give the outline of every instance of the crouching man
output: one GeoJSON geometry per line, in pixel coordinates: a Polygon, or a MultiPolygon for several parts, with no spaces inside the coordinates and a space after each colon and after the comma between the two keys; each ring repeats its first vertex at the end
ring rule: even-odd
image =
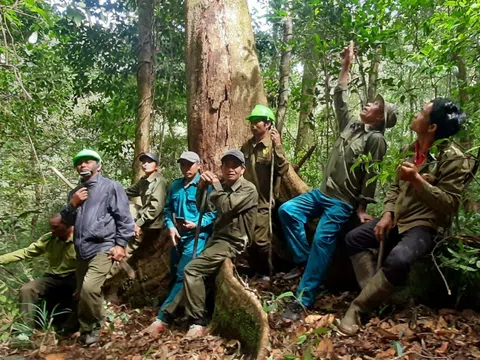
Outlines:
{"type": "MultiPolygon", "coordinates": [[[[47,299],[51,301],[49,307],[53,308],[54,304],[62,303],[67,304],[74,309],[73,296],[76,286],[75,270],[76,268],[76,258],[73,239],[73,227],[66,225],[62,220],[61,216],[57,213],[52,216],[49,221],[51,232],[44,235],[38,240],[25,248],[0,256],[0,265],[2,265],[35,258],[45,254],[48,261],[48,267],[43,277],[35,279],[23,285],[20,290],[20,307],[26,323],[31,327],[35,326],[35,306],[42,299],[47,299]]],[[[75,321],[71,321],[63,326],[69,326],[68,331],[74,332],[75,321]]]]}
{"type": "Polygon", "coordinates": [[[431,251],[434,245],[434,240],[451,221],[458,208],[466,177],[471,169],[470,161],[448,138],[456,134],[464,121],[465,115],[456,104],[447,99],[437,98],[424,106],[423,110],[415,115],[411,128],[417,135],[417,140],[403,151],[414,153],[398,169],[396,182],[391,185],[386,197],[382,217],[367,223],[349,232],[346,238],[347,249],[351,258],[357,279],[362,289],[361,293],[352,303],[338,327],[341,332],[347,335],[355,335],[360,327],[360,313],[374,310],[382,302],[388,299],[394,288],[405,280],[412,264],[418,259],[431,251]],[[382,268],[375,273],[374,258],[369,249],[376,248],[385,241],[386,256],[382,268]],[[445,139],[438,147],[438,154],[431,149],[434,141],[445,139]]]}
{"type": "Polygon", "coordinates": [[[221,157],[222,164],[221,168],[223,179],[222,183],[210,170],[203,173],[198,186],[200,190],[206,189],[208,185],[213,185],[213,189],[209,196],[210,206],[217,210],[217,217],[214,224],[212,236],[203,252],[185,267],[183,288],[179,293],[164,309],[163,324],[162,329],[166,329],[173,321],[178,305],[183,302],[185,309],[185,314],[188,318],[191,325],[186,336],[195,337],[203,335],[207,324],[205,279],[217,274],[224,260],[228,258],[232,259],[244,251],[251,241],[254,230],[258,199],[258,194],[254,185],[242,177],[245,170],[245,157],[239,150],[229,150],[221,157]]]}

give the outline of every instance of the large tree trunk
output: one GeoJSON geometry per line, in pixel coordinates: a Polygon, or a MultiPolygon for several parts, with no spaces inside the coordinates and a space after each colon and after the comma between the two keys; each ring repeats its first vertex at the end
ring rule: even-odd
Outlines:
{"type": "Polygon", "coordinates": [[[219,167],[221,154],[227,149],[240,147],[250,134],[248,124],[245,117],[256,104],[266,104],[261,73],[256,54],[250,15],[245,1],[227,0],[207,1],[209,0],[191,1],[186,0],[186,47],[187,81],[188,141],[189,149],[198,153],[206,169],[217,171],[219,167]]]}
{"type": "Polygon", "coordinates": [[[153,0],[140,0],[138,4],[138,30],[139,38],[138,61],[137,77],[138,97],[137,120],[135,138],[134,161],[133,165],[134,175],[134,181],[137,181],[142,175],[141,165],[137,157],[143,152],[148,151],[150,140],[150,124],[152,111],[153,97],[152,89],[155,81],[154,62],[153,25],[153,21],[154,5],[153,0]]]}
{"type": "Polygon", "coordinates": [[[298,130],[295,149],[295,157],[298,157],[303,152],[307,152],[313,142],[313,133],[311,117],[315,102],[315,91],[318,75],[318,70],[316,64],[318,59],[316,55],[311,53],[305,57],[304,66],[304,70],[302,78],[302,91],[300,103],[300,109],[298,126],[298,130]]]}
{"type": "Polygon", "coordinates": [[[292,53],[292,47],[291,42],[293,34],[293,23],[289,8],[288,13],[283,22],[283,48],[281,57],[280,68],[279,93],[278,98],[278,105],[276,117],[276,126],[279,132],[282,133],[288,101],[289,93],[289,85],[290,65],[292,53]]]}

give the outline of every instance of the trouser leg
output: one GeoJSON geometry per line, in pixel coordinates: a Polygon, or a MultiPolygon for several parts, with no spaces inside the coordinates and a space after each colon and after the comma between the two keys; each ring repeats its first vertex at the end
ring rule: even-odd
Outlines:
{"type": "Polygon", "coordinates": [[[79,280],[77,286],[80,290],[80,296],[78,306],[78,318],[80,325],[80,331],[83,333],[88,333],[100,327],[104,316],[102,287],[106,279],[106,277],[112,265],[112,260],[108,258],[108,254],[99,252],[96,256],[88,260],[79,260],[79,269],[77,268],[79,280]]]}

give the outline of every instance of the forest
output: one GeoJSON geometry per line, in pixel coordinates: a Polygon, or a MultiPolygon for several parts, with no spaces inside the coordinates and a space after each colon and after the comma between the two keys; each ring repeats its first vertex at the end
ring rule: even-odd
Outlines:
{"type": "MultiPolygon", "coordinates": [[[[335,116],[334,91],[341,68],[343,49],[353,40],[356,50],[349,77],[349,107],[355,115],[379,93],[397,107],[397,125],[384,133],[388,149],[383,161],[375,166],[377,185],[374,204],[368,206],[369,215],[382,216],[383,200],[403,158],[402,148],[417,139],[410,127],[416,113],[436,97],[453,99],[468,116],[454,142],[466,154],[480,159],[480,0],[238,0],[0,0],[0,255],[25,247],[49,231],[48,218],[65,206],[69,189],[51,168],[58,169],[73,185],[79,182],[71,157],[84,148],[93,149],[102,155],[102,174],[127,187],[144,175],[138,157],[147,150],[158,154],[162,176],[170,183],[181,175],[176,159],[187,149],[199,153],[204,168],[219,173],[221,153],[230,148],[239,148],[251,135],[246,117],[257,103],[270,106],[276,117],[275,125],[291,166],[282,181],[279,204],[320,185],[329,156],[340,133],[335,116]]],[[[150,338],[138,334],[151,321],[168,291],[168,252],[165,244],[152,244],[131,259],[138,278],[131,280],[123,273],[107,282],[106,322],[99,347],[86,349],[56,333],[52,324],[53,314],[37,308],[44,320],[37,330],[22,324],[17,293],[22,284],[43,274],[48,260],[41,258],[0,267],[0,357],[7,359],[243,359],[480,359],[480,243],[480,185],[474,173],[447,234],[413,271],[400,296],[411,302],[380,308],[359,337],[343,338],[334,331],[336,317],[341,318],[358,289],[345,279],[348,271],[330,270],[327,287],[302,323],[282,323],[278,315],[295,292],[295,283],[277,276],[261,277],[225,264],[216,282],[229,284],[230,290],[216,293],[216,321],[211,334],[193,342],[177,331],[150,338]],[[243,313],[229,312],[231,302],[242,298],[252,309],[252,319],[242,322],[243,313]]],[[[350,265],[346,255],[337,266],[350,265]]]]}

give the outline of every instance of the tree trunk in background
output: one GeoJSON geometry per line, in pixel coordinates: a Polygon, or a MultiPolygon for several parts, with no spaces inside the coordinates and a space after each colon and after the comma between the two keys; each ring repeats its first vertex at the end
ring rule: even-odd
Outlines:
{"type": "Polygon", "coordinates": [[[153,99],[153,94],[152,89],[155,82],[154,61],[153,26],[153,21],[154,5],[153,0],[140,0],[138,4],[138,33],[139,37],[138,60],[137,78],[138,96],[137,120],[135,138],[134,161],[133,165],[134,175],[134,181],[137,182],[142,175],[141,165],[137,158],[141,153],[149,150],[150,136],[150,127],[153,99]]]}
{"type": "Polygon", "coordinates": [[[302,91],[297,136],[295,150],[295,157],[298,158],[298,156],[307,151],[312,144],[313,140],[313,135],[312,124],[310,117],[314,108],[315,100],[315,89],[318,77],[317,60],[317,55],[310,53],[305,57],[304,66],[304,70],[302,78],[302,91]]]}
{"type": "Polygon", "coordinates": [[[250,135],[248,123],[245,118],[256,104],[266,104],[261,72],[256,54],[250,15],[245,1],[225,0],[210,1],[206,0],[194,1],[186,0],[186,52],[188,139],[189,149],[198,153],[206,169],[219,171],[221,153],[230,148],[239,148],[250,135]]]}
{"type": "Polygon", "coordinates": [[[381,52],[377,51],[373,60],[371,63],[369,71],[368,79],[367,102],[373,102],[374,99],[377,93],[377,84],[378,74],[380,62],[380,53],[381,52]]]}
{"type": "Polygon", "coordinates": [[[289,91],[289,85],[290,65],[292,53],[292,48],[291,41],[293,34],[293,25],[290,10],[288,10],[288,13],[283,22],[283,47],[280,65],[280,72],[279,89],[278,104],[276,118],[276,126],[279,132],[282,133],[288,103],[289,91]]]}

